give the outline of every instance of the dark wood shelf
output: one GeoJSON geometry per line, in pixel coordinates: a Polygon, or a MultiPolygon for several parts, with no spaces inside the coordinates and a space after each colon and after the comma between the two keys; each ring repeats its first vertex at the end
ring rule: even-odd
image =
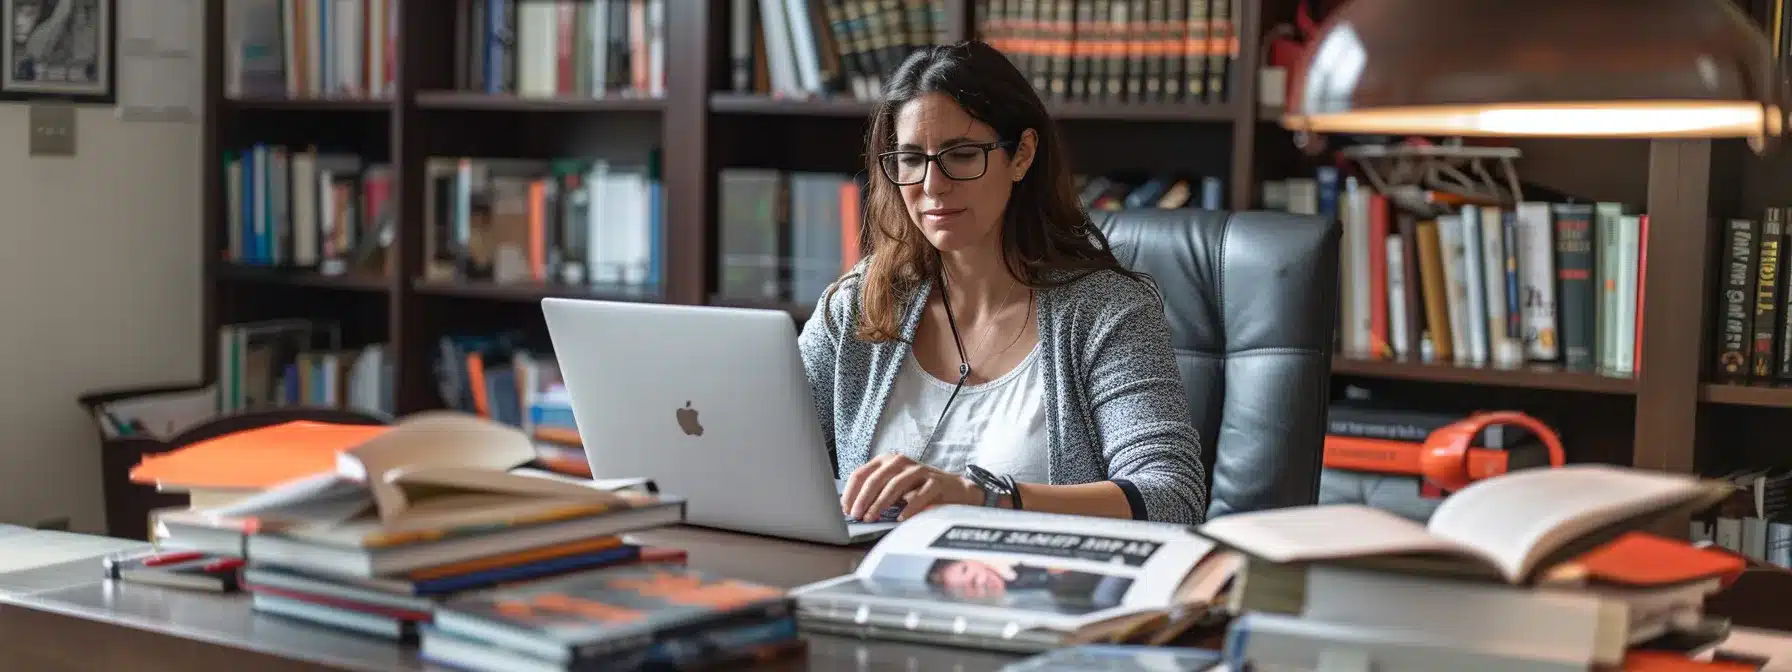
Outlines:
{"type": "Polygon", "coordinates": [[[532,302],[547,298],[569,298],[640,302],[661,302],[664,296],[656,289],[620,287],[599,287],[553,284],[519,283],[499,283],[476,281],[419,281],[414,284],[414,291],[419,295],[513,302],[532,302]]]}
{"type": "Polygon", "coordinates": [[[487,93],[472,91],[438,91],[420,91],[416,98],[417,107],[424,109],[451,110],[600,112],[608,111],[656,112],[665,109],[665,100],[661,98],[633,97],[582,98],[576,97],[560,97],[546,98],[487,93]]]}
{"type": "MultiPolygon", "coordinates": [[[[404,2],[396,16],[393,90],[385,99],[225,97],[226,27],[223,12],[207,14],[205,116],[201,151],[204,212],[201,335],[206,351],[215,352],[220,321],[256,317],[265,312],[333,316],[352,306],[371,337],[391,343],[396,412],[405,414],[440,406],[433,361],[439,337],[467,312],[510,318],[538,310],[541,298],[560,297],[773,309],[806,321],[813,305],[717,296],[721,169],[738,166],[780,170],[855,172],[865,124],[877,103],[841,94],[808,99],[736,94],[715,88],[728,79],[729,3],[666,2],[663,97],[537,98],[457,90],[451,74],[460,22],[452,8],[404,2]],[[450,155],[542,159],[633,154],[655,148],[664,196],[660,245],[663,286],[655,289],[423,281],[429,258],[429,160],[450,155]],[[231,149],[253,144],[326,147],[390,166],[393,222],[389,244],[392,277],[323,276],[280,269],[228,266],[215,260],[229,230],[226,158],[231,149]]],[[[1647,380],[1535,366],[1513,369],[1335,358],[1332,371],[1342,380],[1384,383],[1393,392],[1443,395],[1470,404],[1485,395],[1517,409],[1567,403],[1577,442],[1629,449],[1637,466],[1683,472],[1693,469],[1700,412],[1724,413],[1723,405],[1792,409],[1792,388],[1709,385],[1690,362],[1705,355],[1704,332],[1671,319],[1644,320],[1638,355],[1647,380]]],[[[1222,177],[1230,210],[1258,210],[1263,180],[1309,175],[1315,160],[1278,124],[1284,109],[1259,106],[1257,60],[1266,27],[1285,20],[1286,4],[1244,0],[1233,4],[1238,59],[1227,74],[1230,100],[1214,104],[1047,102],[1083,172],[1189,172],[1222,177]]],[[[1693,139],[1602,141],[1540,139],[1523,141],[1527,175],[1540,186],[1593,200],[1622,201],[1649,215],[1645,315],[1708,314],[1713,299],[1693,279],[1709,275],[1718,216],[1740,216],[1737,204],[1786,202],[1776,190],[1748,185],[1738,195],[1706,188],[1719,167],[1732,173],[1736,159],[1726,144],[1693,139]]],[[[978,23],[971,0],[942,0],[946,42],[975,37],[978,23]]],[[[219,376],[217,357],[203,357],[206,380],[219,376]]],[[[1747,172],[1744,184],[1779,184],[1769,177],[1747,172]]]]}
{"type": "Polygon", "coordinates": [[[708,300],[708,305],[723,307],[746,308],[783,311],[800,321],[808,319],[813,311],[814,305],[787,301],[750,298],[736,298],[717,295],[711,295],[708,300]]]}
{"type": "Polygon", "coordinates": [[[1699,396],[1699,402],[1724,405],[1761,407],[1770,408],[1792,408],[1792,386],[1776,386],[1765,384],[1734,384],[1710,383],[1701,385],[1699,396]]]}
{"type": "MultiPolygon", "coordinates": [[[[1047,107],[1055,119],[1068,120],[1229,122],[1234,119],[1234,108],[1229,104],[1059,102],[1048,102],[1047,107]]],[[[868,117],[875,108],[876,102],[845,98],[781,98],[749,94],[718,92],[710,96],[710,109],[717,113],[855,118],[868,117]]]]}
{"type": "Polygon", "coordinates": [[[390,110],[392,101],[384,99],[331,99],[325,98],[307,99],[257,98],[225,99],[224,104],[231,109],[249,111],[342,111],[381,112],[390,110]]]}
{"type": "Polygon", "coordinates": [[[1227,104],[1189,103],[1112,103],[1090,102],[1055,102],[1047,101],[1047,109],[1055,120],[1075,120],[1153,122],[1233,122],[1235,117],[1233,105],[1227,104]]]}
{"type": "Polygon", "coordinates": [[[875,106],[875,102],[839,97],[803,99],[791,98],[780,98],[758,95],[721,92],[710,95],[709,105],[712,112],[735,114],[867,118],[875,106]]]}
{"type": "Polygon", "coordinates": [[[383,293],[389,291],[390,286],[387,278],[362,274],[340,275],[325,275],[302,269],[273,268],[225,264],[219,266],[215,278],[221,282],[296,287],[308,287],[360,292],[372,292],[383,293]]]}
{"type": "Polygon", "coordinates": [[[1636,390],[1636,379],[1607,376],[1594,373],[1563,370],[1553,366],[1534,364],[1521,368],[1501,368],[1403,361],[1361,359],[1334,355],[1331,368],[1334,375],[1355,376],[1433,382],[1496,386],[1527,389],[1573,391],[1623,395],[1634,394],[1636,390]]]}

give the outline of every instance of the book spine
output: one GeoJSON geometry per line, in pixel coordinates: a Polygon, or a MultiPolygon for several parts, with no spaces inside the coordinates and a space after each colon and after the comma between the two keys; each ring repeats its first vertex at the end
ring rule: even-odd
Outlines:
{"type": "Polygon", "coordinates": [[[1721,269],[1719,305],[1720,309],[1717,357],[1717,370],[1721,376],[1729,378],[1745,377],[1750,351],[1749,340],[1753,332],[1749,298],[1754,285],[1756,222],[1746,219],[1730,219],[1725,230],[1723,265],[1721,269]]]}
{"type": "Polygon", "coordinates": [[[1594,283],[1594,261],[1592,219],[1592,206],[1585,204],[1555,204],[1552,208],[1555,221],[1558,293],[1560,297],[1560,324],[1565,366],[1569,370],[1590,371],[1595,369],[1596,291],[1594,283]]]}
{"type": "Polygon", "coordinates": [[[1778,321],[1778,265],[1781,258],[1784,222],[1784,208],[1770,207],[1764,212],[1757,254],[1752,347],[1752,374],[1759,377],[1772,377],[1775,372],[1775,334],[1778,321]]]}
{"type": "Polygon", "coordinates": [[[1546,203],[1522,203],[1517,206],[1518,250],[1518,270],[1521,282],[1523,340],[1530,360],[1553,363],[1560,358],[1560,348],[1554,250],[1554,227],[1550,206],[1546,203]]]}

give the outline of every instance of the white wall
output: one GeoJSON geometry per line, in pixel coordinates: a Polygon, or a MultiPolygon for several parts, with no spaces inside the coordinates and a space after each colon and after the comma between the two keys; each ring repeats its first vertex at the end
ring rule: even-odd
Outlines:
{"type": "Polygon", "coordinates": [[[200,206],[201,122],[121,122],[110,107],[81,107],[78,113],[76,157],[27,157],[27,105],[0,103],[0,240],[0,522],[29,523],[56,516],[71,516],[76,530],[100,532],[104,526],[96,429],[76,402],[77,395],[92,389],[196,379],[200,374],[201,211],[200,206]]]}

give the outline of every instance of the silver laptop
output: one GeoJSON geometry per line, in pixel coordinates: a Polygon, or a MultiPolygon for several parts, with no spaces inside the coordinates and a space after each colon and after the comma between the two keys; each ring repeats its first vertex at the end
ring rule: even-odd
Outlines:
{"type": "Polygon", "coordinates": [[[688,524],[832,544],[860,543],[878,538],[895,524],[849,522],[840,510],[838,488],[797,347],[797,331],[789,315],[783,311],[544,298],[543,313],[593,474],[599,477],[649,477],[665,492],[685,497],[688,524]]]}

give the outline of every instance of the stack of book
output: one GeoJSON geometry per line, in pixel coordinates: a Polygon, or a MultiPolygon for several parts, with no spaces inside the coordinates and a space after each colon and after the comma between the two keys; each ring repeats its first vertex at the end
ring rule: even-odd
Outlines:
{"type": "Polygon", "coordinates": [[[1524,469],[1474,483],[1446,499],[1425,524],[1358,504],[1298,507],[1224,516],[1197,528],[1138,521],[1117,521],[978,507],[944,506],[917,514],[880,541],[854,573],[792,590],[805,631],[1034,653],[1019,669],[1094,669],[1099,661],[1148,660],[1167,669],[1232,669],[1398,671],[1481,670],[1700,669],[1700,660],[1729,635],[1728,622],[1705,614],[1704,601],[1744,569],[1742,556],[1642,532],[1646,526],[1711,506],[1733,490],[1729,483],[1602,465],[1524,469]]]}
{"type": "Polygon", "coordinates": [[[1224,654],[1231,664],[1274,669],[1323,669],[1320,661],[1344,655],[1363,664],[1350,669],[1401,670],[1472,669],[1550,670],[1635,669],[1653,660],[1685,665],[1729,635],[1726,621],[1704,615],[1703,601],[1745,568],[1741,556],[1641,532],[1645,525],[1708,507],[1731,492],[1729,483],[1600,465],[1575,465],[1561,468],[1524,470],[1476,483],[1448,498],[1424,525],[1375,509],[1353,505],[1302,507],[1227,516],[1203,525],[1201,532],[1244,560],[1228,605],[1234,616],[1225,633],[1224,654]]]}
{"type": "Polygon", "coordinates": [[[335,469],[294,480],[223,506],[168,514],[159,520],[171,539],[204,540],[224,551],[234,545],[246,562],[242,579],[258,611],[395,639],[413,636],[418,626],[433,620],[437,605],[456,594],[503,584],[616,565],[681,560],[680,552],[624,544],[621,534],[683,522],[683,501],[656,493],[651,483],[641,479],[607,482],[576,479],[524,468],[536,455],[530,438],[519,430],[458,413],[431,413],[410,417],[337,454],[335,469]]]}
{"type": "Polygon", "coordinates": [[[457,669],[499,672],[577,669],[729,669],[802,651],[791,600],[782,590],[743,581],[721,578],[670,565],[633,565],[578,573],[454,598],[436,609],[433,624],[423,629],[421,648],[424,659],[457,669]]]}

